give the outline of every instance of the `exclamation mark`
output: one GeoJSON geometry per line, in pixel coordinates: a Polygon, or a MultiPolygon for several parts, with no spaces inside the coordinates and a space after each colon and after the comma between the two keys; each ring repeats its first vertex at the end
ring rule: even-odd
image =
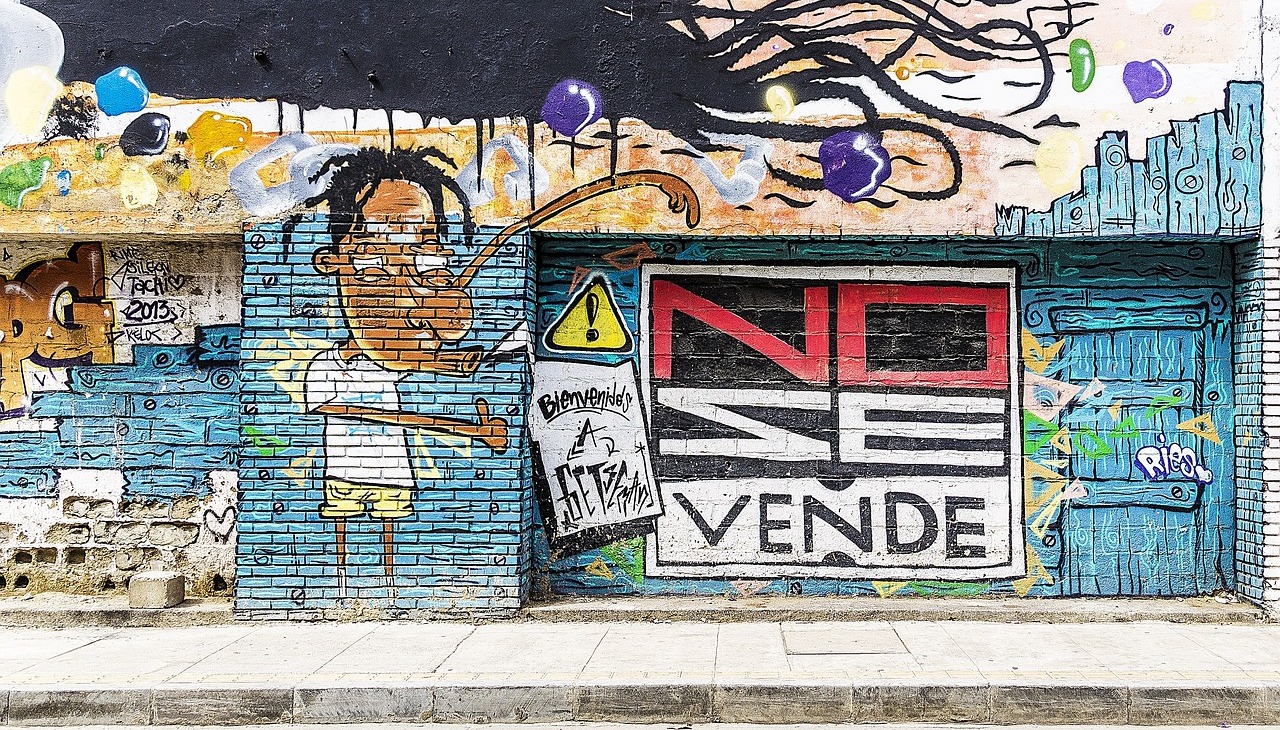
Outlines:
{"type": "Polygon", "coordinates": [[[600,336],[599,330],[594,327],[599,308],[599,296],[594,292],[589,292],[585,302],[589,328],[585,331],[586,342],[591,343],[597,341],[600,336]]]}

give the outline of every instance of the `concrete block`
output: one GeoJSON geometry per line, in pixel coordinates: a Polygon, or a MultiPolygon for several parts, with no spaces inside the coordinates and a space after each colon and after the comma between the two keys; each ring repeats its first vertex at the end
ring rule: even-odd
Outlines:
{"type": "Polygon", "coordinates": [[[919,722],[923,717],[923,687],[915,685],[881,684],[883,685],[854,685],[851,690],[853,720],[858,723],[909,722],[919,722]]]}
{"type": "Polygon", "coordinates": [[[712,686],[708,684],[688,684],[684,685],[597,685],[576,687],[573,697],[574,720],[592,720],[628,723],[666,723],[670,722],[705,723],[711,720],[711,704],[712,686]]]}
{"type": "Polygon", "coordinates": [[[1280,722],[1280,713],[1270,705],[1270,688],[1264,685],[1227,687],[1190,686],[1186,687],[1130,687],[1129,723],[1139,725],[1213,725],[1272,724],[1280,722]]]}
{"type": "Polygon", "coordinates": [[[955,723],[984,723],[989,720],[991,691],[987,684],[957,684],[943,686],[927,686],[921,688],[923,706],[921,720],[928,722],[955,723]]]}
{"type": "Polygon", "coordinates": [[[298,688],[295,693],[294,716],[296,722],[346,723],[369,722],[408,721],[429,722],[433,713],[433,699],[431,687],[330,687],[298,688]]]}
{"type": "Polygon", "coordinates": [[[991,706],[990,722],[996,724],[1045,724],[1049,725],[1090,724],[1126,724],[1128,720],[1128,699],[1126,687],[1059,685],[1046,686],[1026,685],[997,685],[990,688],[991,706]]]}
{"type": "Polygon", "coordinates": [[[851,692],[849,685],[824,684],[734,684],[717,685],[713,691],[713,706],[716,722],[758,724],[829,723],[847,723],[854,717],[851,692]]]}
{"type": "Polygon", "coordinates": [[[180,605],[185,599],[185,578],[181,573],[165,571],[151,571],[136,574],[130,580],[128,588],[129,607],[136,609],[162,609],[180,605]]]}
{"type": "Polygon", "coordinates": [[[267,688],[225,685],[196,685],[188,687],[171,686],[157,687],[153,694],[154,723],[161,725],[246,725],[291,722],[293,715],[294,690],[286,688],[267,688]]]}
{"type": "Polygon", "coordinates": [[[452,685],[442,684],[434,688],[434,721],[440,722],[484,723],[497,722],[515,722],[552,723],[570,721],[573,717],[572,688],[568,685],[514,686],[452,685]]]}
{"type": "Polygon", "coordinates": [[[42,726],[103,725],[119,724],[128,725],[145,725],[151,722],[151,692],[145,689],[78,689],[62,687],[30,687],[11,689],[8,693],[7,723],[14,725],[42,726]]]}

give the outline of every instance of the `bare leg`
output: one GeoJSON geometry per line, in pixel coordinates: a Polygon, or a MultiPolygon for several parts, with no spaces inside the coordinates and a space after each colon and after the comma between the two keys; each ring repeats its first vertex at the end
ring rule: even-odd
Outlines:
{"type": "Polygon", "coordinates": [[[339,574],[345,573],[347,558],[346,551],[345,520],[341,519],[334,520],[335,528],[336,541],[337,563],[339,574]]]}
{"type": "Polygon", "coordinates": [[[392,578],[393,574],[394,560],[394,525],[392,520],[382,520],[383,530],[384,566],[385,573],[388,579],[392,578]]]}

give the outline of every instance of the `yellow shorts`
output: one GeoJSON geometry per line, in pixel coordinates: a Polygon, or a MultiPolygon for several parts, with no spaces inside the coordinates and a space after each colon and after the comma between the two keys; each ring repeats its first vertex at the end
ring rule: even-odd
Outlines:
{"type": "Polygon", "coordinates": [[[333,519],[343,519],[362,516],[367,512],[372,518],[387,520],[404,518],[413,514],[414,510],[411,500],[411,487],[359,485],[335,479],[326,479],[324,485],[324,500],[320,506],[321,517],[333,519]]]}

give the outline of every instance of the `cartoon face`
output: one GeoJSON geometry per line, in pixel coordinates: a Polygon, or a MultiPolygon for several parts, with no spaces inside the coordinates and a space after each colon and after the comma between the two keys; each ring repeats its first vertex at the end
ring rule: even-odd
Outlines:
{"type": "Polygon", "coordinates": [[[430,207],[419,188],[405,181],[380,182],[363,207],[364,222],[357,225],[332,248],[323,249],[313,258],[317,271],[336,277],[341,305],[354,344],[370,358],[389,370],[455,370],[460,352],[440,352],[444,345],[458,342],[472,329],[473,303],[450,266],[454,252],[441,243],[430,207]]]}

